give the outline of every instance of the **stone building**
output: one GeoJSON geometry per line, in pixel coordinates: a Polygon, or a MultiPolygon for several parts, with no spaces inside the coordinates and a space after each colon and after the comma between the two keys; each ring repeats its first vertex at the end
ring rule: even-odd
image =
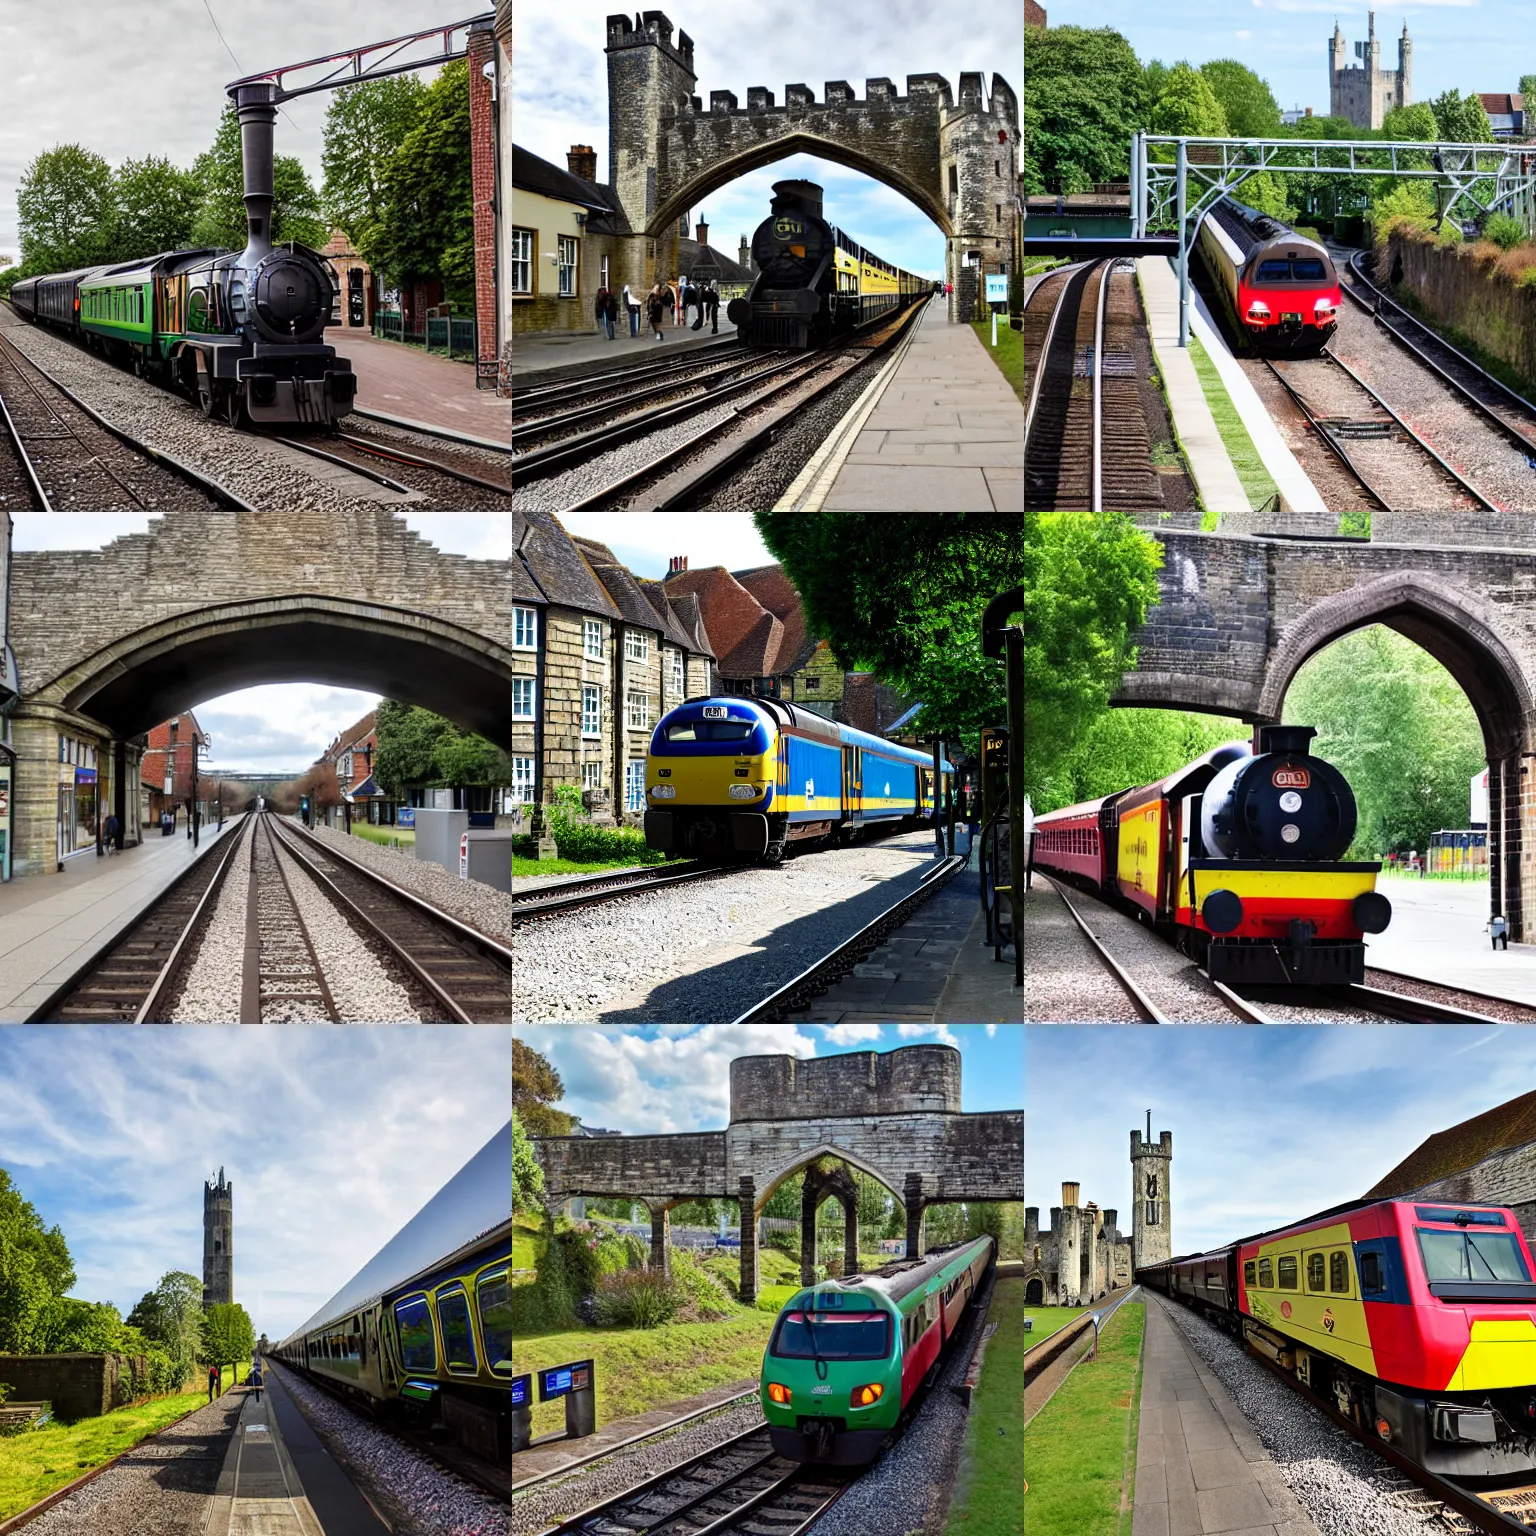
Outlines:
{"type": "Polygon", "coordinates": [[[1374,29],[1374,11],[1368,13],[1368,41],[1355,44],[1355,57],[1361,61],[1359,67],[1349,66],[1345,41],[1337,20],[1330,42],[1330,115],[1345,117],[1361,128],[1380,129],[1386,112],[1412,103],[1411,62],[1412,44],[1405,21],[1398,43],[1398,70],[1390,71],[1381,68],[1380,47],[1374,29]]]}
{"type": "Polygon", "coordinates": [[[1132,1250],[1133,1270],[1169,1259],[1172,1255],[1171,1234],[1171,1176],[1172,1132],[1161,1131],[1158,1144],[1153,1145],[1149,1110],[1145,1141],[1140,1131],[1132,1130],[1130,1153],[1132,1168],[1132,1250]]]}
{"type": "MultiPolygon", "coordinates": [[[[724,319],[724,306],[730,299],[745,295],[755,276],[749,260],[741,261],[709,245],[709,225],[701,219],[696,226],[696,239],[680,238],[678,242],[679,273],[691,275],[699,282],[708,281],[722,297],[721,318],[724,319]]],[[[747,246],[744,235],[741,244],[747,246]]]]}
{"type": "Polygon", "coordinates": [[[346,330],[370,330],[378,301],[377,280],[369,264],[346,233],[339,228],[333,230],[330,239],[320,252],[333,267],[339,287],[337,298],[336,323],[343,335],[331,337],[332,344],[344,343],[346,330]]]}
{"type": "Polygon", "coordinates": [[[227,1183],[221,1166],[216,1182],[204,1182],[204,1197],[203,1306],[207,1307],[233,1302],[232,1182],[227,1183]]]}
{"type": "Polygon", "coordinates": [[[1039,1207],[1025,1207],[1025,1305],[1074,1306],[1089,1303],[1111,1291],[1130,1285],[1132,1276],[1131,1243],[1118,1231],[1116,1208],[1101,1209],[1093,1202],[1079,1205],[1080,1184],[1063,1182],[1061,1206],[1050,1209],[1050,1226],[1043,1233],[1039,1228],[1039,1207]]]}
{"type": "Polygon", "coordinates": [[[1485,1203],[1512,1208],[1528,1241],[1536,1244],[1536,1090],[1430,1136],[1368,1191],[1366,1198],[1420,1199],[1485,1203]]]}

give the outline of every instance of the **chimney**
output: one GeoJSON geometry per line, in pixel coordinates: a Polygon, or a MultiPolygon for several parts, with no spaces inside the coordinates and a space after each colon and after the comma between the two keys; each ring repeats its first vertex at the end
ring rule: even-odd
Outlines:
{"type": "Polygon", "coordinates": [[[745,269],[750,270],[751,263],[750,250],[746,236],[743,234],[740,239],[739,264],[745,269]]]}
{"type": "Polygon", "coordinates": [[[700,247],[708,246],[708,233],[709,225],[701,220],[696,227],[696,240],[700,247]]]}
{"type": "Polygon", "coordinates": [[[676,574],[685,573],[688,568],[688,556],[675,556],[670,558],[669,565],[669,574],[676,574]]]}
{"type": "Polygon", "coordinates": [[[1076,1208],[1078,1203],[1080,1184],[1075,1182],[1064,1182],[1062,1186],[1062,1200],[1064,1208],[1076,1208]]]}
{"type": "Polygon", "coordinates": [[[570,174],[591,182],[596,182],[596,156],[594,148],[588,145],[572,145],[568,152],[568,167],[570,174]]]}

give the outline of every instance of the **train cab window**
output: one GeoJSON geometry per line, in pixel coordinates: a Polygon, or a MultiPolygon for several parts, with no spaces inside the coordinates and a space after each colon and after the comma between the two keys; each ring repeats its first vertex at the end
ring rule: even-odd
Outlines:
{"type": "Polygon", "coordinates": [[[1530,1278],[1514,1235],[1507,1232],[1433,1231],[1420,1228],[1416,1230],[1427,1281],[1461,1280],[1482,1281],[1496,1280],[1526,1282],[1530,1278]]]}
{"type": "Polygon", "coordinates": [[[1280,1255],[1277,1260],[1278,1276],[1278,1288],[1292,1290],[1298,1289],[1298,1261],[1296,1255],[1280,1255]]]}
{"type": "Polygon", "coordinates": [[[1256,1287],[1256,1263],[1252,1260],[1244,1261],[1244,1282],[1246,1287],[1251,1288],[1256,1287]]]}
{"type": "Polygon", "coordinates": [[[493,1374],[511,1376],[511,1344],[512,1340],[509,1271],[502,1271],[480,1277],[476,1287],[477,1303],[485,1351],[493,1374]]]}
{"type": "MultiPolygon", "coordinates": [[[[786,1311],[779,1319],[769,1345],[769,1354],[777,1358],[814,1359],[818,1354],[825,1360],[879,1360],[890,1355],[890,1331],[888,1315],[880,1311],[824,1313],[804,1311],[786,1311]]],[[[920,1316],[914,1312],[912,1322],[920,1316]]]]}
{"type": "Polygon", "coordinates": [[[1307,1255],[1307,1291],[1312,1292],[1321,1292],[1325,1291],[1326,1273],[1325,1257],[1321,1252],[1307,1255]]]}
{"type": "Polygon", "coordinates": [[[1294,281],[1321,282],[1325,280],[1326,270],[1323,261],[1317,258],[1293,258],[1291,262],[1291,273],[1294,281]]]}
{"type": "Polygon", "coordinates": [[[477,1369],[476,1357],[467,1296],[461,1288],[438,1294],[437,1308],[447,1366],[450,1372],[474,1374],[477,1369]]]}
{"type": "Polygon", "coordinates": [[[674,742],[728,742],[747,740],[754,728],[754,723],[745,721],[698,720],[670,725],[667,729],[667,740],[674,742]]]}
{"type": "Polygon", "coordinates": [[[1378,1295],[1387,1291],[1387,1283],[1381,1254],[1374,1251],[1366,1251],[1359,1254],[1359,1271],[1362,1296],[1378,1295]]]}
{"type": "Polygon", "coordinates": [[[1336,1294],[1348,1294],[1350,1287],[1348,1253],[1343,1250],[1336,1250],[1329,1255],[1329,1273],[1330,1291],[1336,1294]]]}
{"type": "Polygon", "coordinates": [[[416,1296],[396,1304],[394,1310],[399,1330],[402,1361],[407,1370],[431,1372],[436,1370],[436,1356],[431,1314],[425,1296],[416,1296]]]}
{"type": "Polygon", "coordinates": [[[1260,1289],[1270,1289],[1274,1288],[1272,1260],[1268,1257],[1261,1257],[1258,1261],[1258,1285],[1260,1289]]]}

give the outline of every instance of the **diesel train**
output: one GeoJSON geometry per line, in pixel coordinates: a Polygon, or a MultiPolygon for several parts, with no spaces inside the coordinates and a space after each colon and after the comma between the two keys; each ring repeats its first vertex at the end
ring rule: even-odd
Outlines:
{"type": "Polygon", "coordinates": [[[454,1439],[481,1458],[504,1466],[511,1453],[512,1335],[510,1281],[511,1231],[510,1192],[511,1125],[509,1121],[329,1302],[270,1352],[276,1359],[369,1410],[454,1439]]]}
{"type": "Polygon", "coordinates": [[[899,1260],[867,1275],[827,1281],[797,1292],[781,1309],[764,1356],[761,1379],[761,1402],[774,1451],[792,1461],[857,1466],[873,1461],[920,1390],[937,1377],[941,1353],[961,1323],[994,1260],[994,1239],[985,1237],[934,1250],[920,1260],[899,1260]]]}
{"type": "Polygon", "coordinates": [[[704,859],[782,861],[791,845],[824,846],[836,840],[851,841],[873,828],[913,830],[933,815],[936,789],[942,806],[954,769],[941,757],[936,786],[933,757],[858,730],[801,707],[771,699],[730,696],[688,701],[664,715],[653,731],[647,752],[644,830],[648,847],[704,859]]]}
{"type": "Polygon", "coordinates": [[[1336,330],[1338,312],[1344,301],[1337,272],[1326,248],[1270,216],[1225,196],[1210,207],[1199,228],[1198,248],[1221,296],[1222,306],[1239,336],[1246,337],[1257,351],[1286,355],[1314,355],[1321,352],[1336,330]]]}
{"type": "Polygon", "coordinates": [[[883,259],[822,218],[823,188],[809,181],[791,180],[774,183],[770,215],[755,230],[750,252],[758,274],[747,294],[732,300],[726,310],[742,341],[751,346],[802,348],[826,344],[934,292],[931,281],[906,272],[883,259]]]}
{"type": "Polygon", "coordinates": [[[1389,900],[1375,888],[1380,862],[1344,859],[1356,831],[1357,806],[1348,782],[1335,767],[1310,753],[1312,726],[1260,726],[1258,753],[1241,741],[1221,746],[1162,780],[1034,817],[1032,867],[1056,874],[1122,906],[1175,942],[1217,981],[1254,984],[1359,984],[1364,980],[1364,934],[1383,932],[1392,917],[1389,900]]]}
{"type": "Polygon", "coordinates": [[[1138,1268],[1136,1281],[1189,1305],[1292,1375],[1354,1422],[1433,1474],[1473,1478],[1536,1474],[1536,1278],[1530,1251],[1512,1210],[1470,1203],[1369,1198],[1333,1208],[1307,1220],[1212,1250],[1138,1268]]]}

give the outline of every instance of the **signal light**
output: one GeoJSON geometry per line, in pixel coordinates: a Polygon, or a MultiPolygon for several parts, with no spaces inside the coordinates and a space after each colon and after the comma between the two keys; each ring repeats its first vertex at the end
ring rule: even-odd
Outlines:
{"type": "Polygon", "coordinates": [[[879,1400],[883,1394],[883,1386],[878,1383],[873,1383],[854,1388],[850,1396],[850,1407],[861,1407],[868,1406],[879,1400]]]}
{"type": "Polygon", "coordinates": [[[792,1395],[789,1388],[778,1383],[770,1382],[767,1388],[770,1401],[780,1405],[790,1405],[792,1395]]]}

